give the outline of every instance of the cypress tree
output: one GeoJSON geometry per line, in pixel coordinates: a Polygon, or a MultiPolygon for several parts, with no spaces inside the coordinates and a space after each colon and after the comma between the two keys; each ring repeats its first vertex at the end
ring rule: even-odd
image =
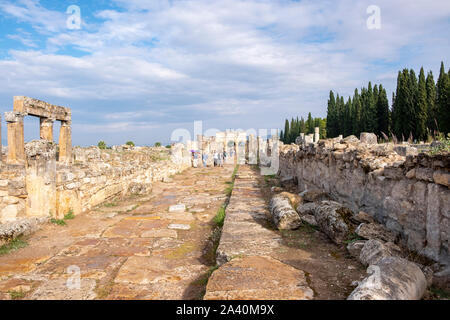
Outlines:
{"type": "Polygon", "coordinates": [[[377,135],[382,136],[382,133],[389,135],[389,104],[387,96],[386,91],[380,83],[380,85],[378,91],[379,92],[377,101],[376,110],[377,127],[376,131],[377,135]]]}
{"type": "Polygon", "coordinates": [[[423,66],[420,71],[417,92],[416,100],[415,119],[415,136],[419,139],[426,139],[426,134],[427,112],[427,96],[426,83],[423,66]]]}
{"type": "Polygon", "coordinates": [[[367,89],[363,87],[361,90],[361,107],[360,128],[360,132],[366,132],[368,131],[369,123],[369,116],[370,118],[369,111],[369,94],[367,89]]]}
{"type": "Polygon", "coordinates": [[[407,133],[408,137],[412,134],[413,138],[417,138],[418,133],[416,131],[416,122],[418,118],[417,112],[418,94],[418,81],[415,73],[413,69],[411,69],[409,75],[409,84],[408,82],[409,91],[410,97],[409,95],[408,106],[409,116],[408,129],[409,129],[407,133]]]}
{"type": "Polygon", "coordinates": [[[289,144],[289,122],[287,118],[285,121],[285,123],[284,138],[283,142],[286,144],[289,144]]]}
{"type": "Polygon", "coordinates": [[[357,89],[355,89],[353,100],[353,105],[352,126],[352,134],[357,136],[358,137],[359,137],[361,132],[360,127],[361,129],[361,122],[360,124],[361,118],[361,99],[357,89]]]}
{"type": "Polygon", "coordinates": [[[305,121],[303,117],[301,117],[300,122],[300,133],[306,133],[306,126],[305,121]]]}
{"type": "Polygon", "coordinates": [[[306,123],[307,128],[307,132],[308,134],[313,133],[314,133],[314,124],[311,113],[310,111],[308,114],[307,125],[306,123]]]}
{"type": "Polygon", "coordinates": [[[437,97],[438,113],[438,117],[439,131],[445,133],[450,132],[450,104],[449,100],[450,90],[449,75],[445,71],[443,62],[441,62],[440,74],[437,83],[437,97]]]}
{"type": "Polygon", "coordinates": [[[437,125],[438,113],[436,101],[436,84],[435,84],[432,71],[429,71],[426,80],[427,102],[427,127],[433,134],[437,129],[437,125]]]}
{"type": "Polygon", "coordinates": [[[333,91],[330,91],[329,95],[327,111],[327,115],[326,130],[331,138],[336,136],[335,123],[336,125],[336,102],[333,91]]]}
{"type": "Polygon", "coordinates": [[[400,88],[402,84],[403,74],[400,70],[397,76],[397,87],[394,94],[393,92],[392,95],[392,102],[391,123],[392,133],[398,137],[400,136],[401,126],[401,116],[400,118],[401,107],[400,100],[401,96],[401,92],[400,88]]]}

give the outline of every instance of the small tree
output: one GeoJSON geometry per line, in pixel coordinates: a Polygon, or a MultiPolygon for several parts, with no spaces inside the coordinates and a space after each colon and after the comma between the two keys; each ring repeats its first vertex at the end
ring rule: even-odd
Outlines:
{"type": "Polygon", "coordinates": [[[155,145],[155,147],[161,147],[161,143],[160,142],[156,142],[155,145]]]}
{"type": "Polygon", "coordinates": [[[130,141],[128,141],[127,143],[126,141],[126,145],[134,147],[135,146],[134,142],[130,141]]]}
{"type": "Polygon", "coordinates": [[[106,149],[107,147],[106,143],[104,142],[106,141],[101,140],[103,141],[98,142],[98,147],[101,149],[106,149]]]}

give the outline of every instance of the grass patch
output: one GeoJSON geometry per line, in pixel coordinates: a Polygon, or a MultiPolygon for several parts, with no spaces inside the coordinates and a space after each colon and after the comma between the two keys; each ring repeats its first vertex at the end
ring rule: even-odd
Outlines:
{"type": "Polygon", "coordinates": [[[222,227],[224,223],[225,215],[225,207],[222,206],[217,212],[215,218],[214,216],[214,221],[218,226],[222,227]]]}
{"type": "Polygon", "coordinates": [[[22,291],[13,291],[15,290],[7,292],[9,293],[12,300],[16,300],[23,299],[25,297],[26,293],[22,291]]]}
{"type": "Polygon", "coordinates": [[[118,204],[114,202],[110,202],[112,203],[108,203],[104,204],[104,207],[114,207],[118,206],[118,204]]]}
{"type": "Polygon", "coordinates": [[[53,218],[49,221],[52,223],[56,225],[63,226],[67,225],[67,224],[64,219],[57,219],[53,218]]]}
{"type": "Polygon", "coordinates": [[[12,240],[8,243],[1,246],[0,247],[0,256],[7,254],[11,252],[27,246],[29,244],[20,237],[18,237],[12,240]]]}
{"type": "Polygon", "coordinates": [[[72,209],[70,209],[68,213],[66,215],[65,214],[63,219],[56,219],[54,218],[50,219],[50,222],[57,225],[62,226],[63,226],[67,225],[66,220],[71,220],[75,219],[75,216],[72,209]]]}
{"type": "Polygon", "coordinates": [[[76,217],[75,216],[72,209],[64,216],[64,220],[72,220],[76,217]]]}
{"type": "Polygon", "coordinates": [[[132,208],[126,211],[127,213],[132,211],[138,208],[140,206],[138,205],[134,205],[132,208]]]}
{"type": "Polygon", "coordinates": [[[212,273],[220,267],[216,265],[209,268],[209,270],[198,279],[193,282],[194,285],[205,286],[206,286],[212,273]]]}
{"type": "Polygon", "coordinates": [[[431,294],[435,296],[438,299],[450,299],[450,291],[446,290],[440,289],[434,286],[431,286],[430,289],[431,294]]]}

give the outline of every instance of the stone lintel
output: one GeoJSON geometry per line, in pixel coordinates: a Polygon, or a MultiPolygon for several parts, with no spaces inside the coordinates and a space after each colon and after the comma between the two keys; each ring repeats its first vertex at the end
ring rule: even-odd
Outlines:
{"type": "Polygon", "coordinates": [[[69,108],[53,105],[43,101],[27,97],[21,96],[14,96],[14,111],[23,113],[43,118],[55,119],[61,121],[71,121],[71,111],[69,108]]]}

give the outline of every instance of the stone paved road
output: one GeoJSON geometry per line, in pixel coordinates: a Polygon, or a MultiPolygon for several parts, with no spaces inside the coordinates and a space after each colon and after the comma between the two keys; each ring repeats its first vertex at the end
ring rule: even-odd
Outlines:
{"type": "Polygon", "coordinates": [[[78,216],[73,220],[68,220],[66,226],[48,224],[27,239],[28,246],[0,257],[0,299],[198,299],[203,296],[207,279],[206,274],[214,262],[213,231],[215,227],[213,218],[226,199],[225,190],[231,178],[233,167],[190,169],[174,177],[173,181],[156,183],[150,195],[133,197],[120,201],[108,203],[92,211],[78,216]],[[168,208],[178,204],[185,204],[186,211],[178,207],[168,208]],[[78,289],[77,275],[78,269],[81,276],[78,289]]]}

